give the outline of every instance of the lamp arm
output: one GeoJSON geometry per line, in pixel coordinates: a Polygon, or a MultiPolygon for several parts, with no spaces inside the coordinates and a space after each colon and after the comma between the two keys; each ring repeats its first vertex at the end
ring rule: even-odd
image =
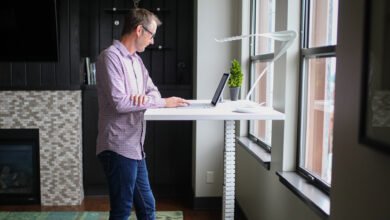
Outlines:
{"type": "Polygon", "coordinates": [[[281,46],[281,48],[277,54],[272,60],[271,62],[274,62],[282,56],[287,50],[291,45],[296,36],[296,33],[294,32],[292,32],[289,39],[284,41],[283,42],[281,46]]]}
{"type": "MultiPolygon", "coordinates": [[[[220,43],[225,42],[244,39],[244,38],[257,37],[264,37],[272,39],[276,41],[282,41],[281,48],[270,62],[270,63],[274,62],[280,58],[287,50],[291,45],[296,37],[296,33],[295,31],[285,30],[287,31],[283,31],[267,33],[257,34],[259,33],[253,34],[237,36],[236,36],[220,39],[215,39],[215,41],[220,43]]],[[[267,65],[261,73],[257,78],[250,89],[246,97],[246,100],[249,100],[252,93],[253,93],[254,89],[259,82],[262,77],[263,77],[269,66],[269,62],[267,65]]]]}
{"type": "MultiPolygon", "coordinates": [[[[284,41],[282,44],[281,48],[278,52],[270,62],[271,63],[276,61],[277,60],[285,53],[292,43],[294,38],[295,38],[295,32],[293,32],[292,38],[287,41],[284,41]]],[[[249,101],[250,99],[250,97],[256,86],[260,80],[264,75],[268,69],[268,68],[270,64],[268,63],[266,67],[263,70],[251,87],[247,94],[246,98],[245,99],[249,101]]]]}
{"type": "Polygon", "coordinates": [[[287,41],[295,39],[296,35],[296,33],[295,31],[285,30],[287,31],[282,31],[267,33],[259,33],[244,35],[230,37],[219,39],[215,39],[215,41],[220,43],[224,42],[228,42],[236,40],[240,40],[245,38],[256,37],[264,37],[279,41],[287,41]]]}
{"type": "Polygon", "coordinates": [[[269,64],[267,64],[267,65],[263,70],[259,76],[258,76],[256,80],[253,84],[248,92],[246,98],[244,99],[249,101],[250,99],[250,97],[252,93],[256,87],[256,86],[267,70],[269,66],[269,64]]]}

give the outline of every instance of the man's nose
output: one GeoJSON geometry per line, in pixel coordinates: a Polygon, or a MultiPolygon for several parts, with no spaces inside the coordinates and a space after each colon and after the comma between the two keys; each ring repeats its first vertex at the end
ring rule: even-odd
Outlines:
{"type": "Polygon", "coordinates": [[[150,44],[153,45],[154,43],[154,38],[151,38],[150,40],[150,44]]]}

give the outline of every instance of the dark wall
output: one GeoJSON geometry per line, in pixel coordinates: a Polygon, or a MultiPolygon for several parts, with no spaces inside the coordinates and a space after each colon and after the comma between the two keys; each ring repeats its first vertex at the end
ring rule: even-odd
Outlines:
{"type": "MultiPolygon", "coordinates": [[[[176,0],[141,0],[139,7],[145,8],[155,13],[163,23],[157,30],[153,45],[151,45],[140,55],[153,81],[158,87],[163,97],[178,96],[190,99],[192,95],[193,19],[193,2],[176,0]]],[[[148,166],[149,176],[154,192],[159,196],[173,196],[190,194],[191,180],[192,134],[192,122],[174,121],[166,122],[152,121],[147,123],[147,130],[145,143],[146,159],[148,166]]],[[[95,62],[100,52],[112,44],[113,39],[120,39],[124,15],[134,6],[132,1],[124,0],[81,0],[80,5],[80,51],[81,57],[89,57],[91,62],[95,62]]],[[[92,86],[83,86],[83,144],[84,186],[86,195],[106,193],[107,187],[101,166],[95,155],[98,111],[96,88],[92,86]]]]}
{"type": "MultiPolygon", "coordinates": [[[[80,76],[79,65],[80,61],[79,18],[79,2],[76,0],[57,0],[58,26],[58,50],[59,58],[57,62],[22,62],[0,62],[0,90],[75,90],[80,89],[80,76]]],[[[26,33],[25,40],[29,41],[28,33],[26,33]]],[[[43,48],[48,45],[42,45],[43,48]]],[[[29,42],[33,44],[35,42],[29,42]]]]}
{"type": "MultiPolygon", "coordinates": [[[[154,40],[154,44],[146,48],[146,51],[140,54],[154,82],[157,86],[166,85],[180,85],[183,89],[183,85],[192,86],[192,72],[193,30],[193,6],[192,1],[168,0],[141,0],[138,7],[146,8],[156,14],[163,23],[158,29],[154,40]]],[[[123,25],[123,18],[130,8],[134,8],[133,1],[123,0],[81,0],[80,17],[80,27],[81,57],[90,57],[91,62],[95,62],[100,52],[112,44],[113,39],[119,39],[123,25]]]]}

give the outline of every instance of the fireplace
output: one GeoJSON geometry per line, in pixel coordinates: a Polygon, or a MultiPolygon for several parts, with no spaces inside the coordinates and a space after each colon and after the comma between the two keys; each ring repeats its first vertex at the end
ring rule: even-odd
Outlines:
{"type": "Polygon", "coordinates": [[[84,197],[83,185],[82,162],[81,97],[81,90],[75,91],[0,91],[0,129],[35,129],[39,130],[39,150],[40,204],[44,206],[63,206],[80,205],[84,197]]]}
{"type": "Polygon", "coordinates": [[[0,204],[40,204],[40,185],[39,162],[39,129],[0,129],[0,204]]]}

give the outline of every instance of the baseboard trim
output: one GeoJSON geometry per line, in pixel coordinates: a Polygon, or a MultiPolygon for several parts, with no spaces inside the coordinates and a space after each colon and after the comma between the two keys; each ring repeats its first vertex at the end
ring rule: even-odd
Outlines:
{"type": "MultiPolygon", "coordinates": [[[[222,212],[222,197],[195,197],[193,193],[193,200],[192,198],[193,203],[192,205],[194,210],[221,210],[222,212]]],[[[242,209],[237,200],[235,200],[235,220],[246,220],[248,219],[242,209]]]]}
{"type": "Polygon", "coordinates": [[[245,214],[241,208],[241,207],[238,201],[236,199],[235,201],[235,219],[238,220],[248,220],[248,219],[245,214]]]}
{"type": "Polygon", "coordinates": [[[193,197],[193,209],[196,210],[221,210],[222,206],[222,197],[193,197]]]}

